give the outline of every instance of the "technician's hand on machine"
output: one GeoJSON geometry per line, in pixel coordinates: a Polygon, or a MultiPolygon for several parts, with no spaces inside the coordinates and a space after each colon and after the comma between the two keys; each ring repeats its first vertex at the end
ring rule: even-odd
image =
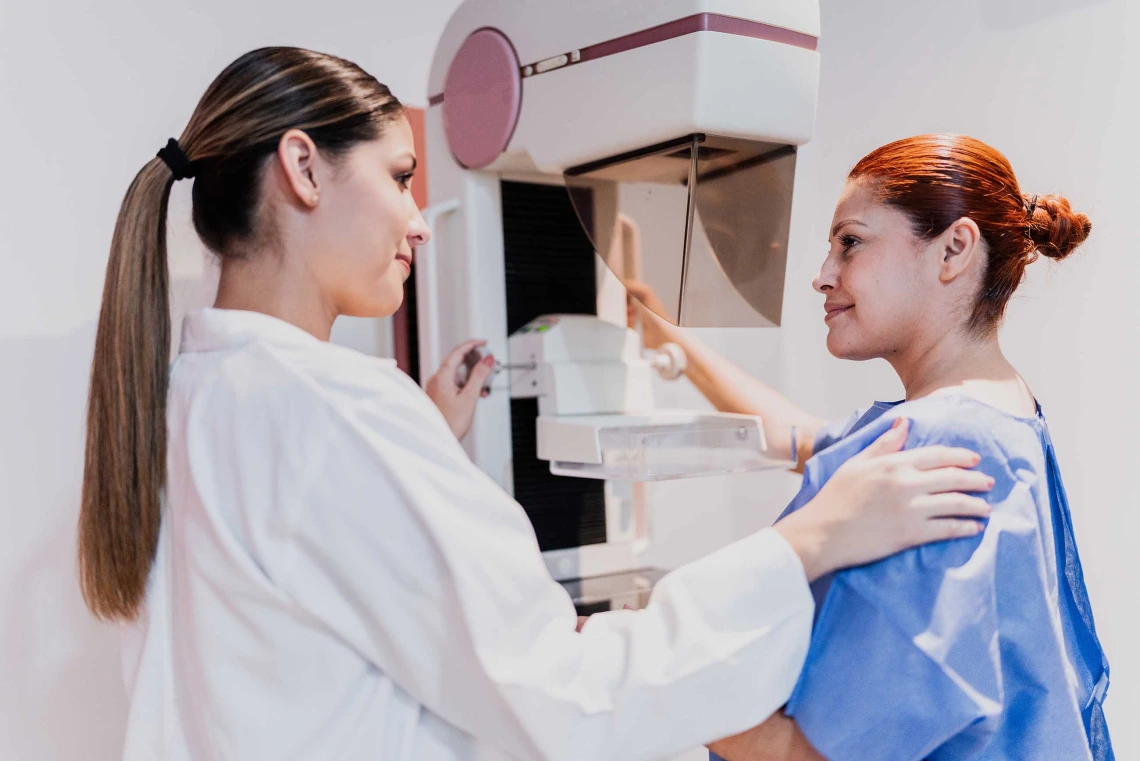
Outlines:
{"type": "Polygon", "coordinates": [[[440,410],[456,437],[462,439],[471,427],[478,402],[485,394],[484,389],[495,368],[495,358],[489,354],[481,358],[465,373],[460,373],[460,367],[468,356],[485,345],[487,341],[472,339],[458,346],[446,357],[440,368],[425,384],[425,392],[440,410]]]}

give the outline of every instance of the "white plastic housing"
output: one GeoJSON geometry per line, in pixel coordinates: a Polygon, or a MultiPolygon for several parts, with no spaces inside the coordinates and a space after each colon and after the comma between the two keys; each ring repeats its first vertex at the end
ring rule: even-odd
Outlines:
{"type": "MultiPolygon", "coordinates": [[[[524,78],[520,118],[505,153],[487,171],[534,171],[557,176],[567,168],[694,133],[704,133],[797,146],[809,142],[813,131],[818,82],[819,52],[763,39],[713,32],[699,32],[524,78]]],[[[435,98],[443,94],[446,72],[457,50],[472,32],[485,27],[497,29],[510,40],[523,66],[705,12],[753,21],[819,38],[818,0],[659,0],[637,3],[594,0],[571,2],[536,2],[532,0],[469,0],[461,5],[448,23],[437,48],[429,80],[429,93],[435,98]]]]}
{"type": "Polygon", "coordinates": [[[651,365],[639,356],[639,340],[635,332],[592,316],[580,315],[545,316],[533,321],[510,338],[511,396],[515,398],[539,398],[539,415],[549,416],[645,413],[653,408],[653,397],[651,365]]]}
{"type": "Polygon", "coordinates": [[[642,416],[628,415],[538,418],[538,458],[551,461],[551,471],[558,475],[636,481],[655,481],[790,467],[791,463],[769,458],[761,420],[752,416],[670,410],[662,410],[642,416]]]}

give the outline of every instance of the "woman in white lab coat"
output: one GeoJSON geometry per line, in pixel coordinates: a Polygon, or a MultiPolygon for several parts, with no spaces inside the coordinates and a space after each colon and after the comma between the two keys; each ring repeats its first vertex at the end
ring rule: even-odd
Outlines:
{"type": "Polygon", "coordinates": [[[572,601],[547,573],[524,511],[468,460],[457,439],[469,424],[491,361],[478,366],[465,389],[452,380],[464,346],[451,356],[426,395],[391,363],[332,345],[326,340],[337,315],[385,316],[398,309],[414,248],[430,236],[408,192],[416,166],[410,127],[389,90],[349,61],[298,49],[272,47],[241,56],[210,85],[183,133],[140,170],[123,202],[112,242],[93,365],[79,546],[82,590],[95,615],[124,622],[124,665],[130,700],[126,759],[656,759],[757,725],[786,701],[805,655],[814,607],[807,582],[837,567],[866,562],[917,543],[974,534],[985,503],[960,493],[988,489],[972,453],[945,448],[901,453],[905,423],[839,472],[811,504],[775,529],[760,532],[663,578],[646,610],[597,614],[578,632],[572,601]],[[165,217],[170,185],[192,176],[195,230],[223,262],[216,306],[186,317],[178,359],[170,366],[165,217]]]}

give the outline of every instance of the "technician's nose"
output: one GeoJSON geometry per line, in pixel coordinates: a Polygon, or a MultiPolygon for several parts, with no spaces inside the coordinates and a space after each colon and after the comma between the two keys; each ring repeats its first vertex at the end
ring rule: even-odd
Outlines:
{"type": "Polygon", "coordinates": [[[432,233],[426,224],[420,211],[416,209],[414,216],[409,226],[407,237],[409,245],[414,248],[425,244],[430,240],[432,233]]]}

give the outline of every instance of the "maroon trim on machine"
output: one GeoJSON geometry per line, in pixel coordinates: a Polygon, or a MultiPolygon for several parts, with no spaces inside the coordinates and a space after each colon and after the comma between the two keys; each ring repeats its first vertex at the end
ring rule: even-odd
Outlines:
{"type": "Polygon", "coordinates": [[[810,35],[759,22],[711,13],[702,13],[677,20],[611,40],[586,47],[581,49],[581,63],[699,32],[714,32],[765,40],[813,51],[817,49],[818,39],[810,35]]]}
{"type": "MultiPolygon", "coordinates": [[[[566,62],[541,71],[535,71],[539,64],[561,57],[557,56],[520,67],[525,78],[621,53],[699,32],[713,32],[764,40],[816,52],[819,39],[811,35],[764,23],[712,13],[703,13],[683,18],[564,54],[566,62]]],[[[440,93],[429,97],[429,106],[435,106],[444,102],[444,94],[440,93]]]]}

